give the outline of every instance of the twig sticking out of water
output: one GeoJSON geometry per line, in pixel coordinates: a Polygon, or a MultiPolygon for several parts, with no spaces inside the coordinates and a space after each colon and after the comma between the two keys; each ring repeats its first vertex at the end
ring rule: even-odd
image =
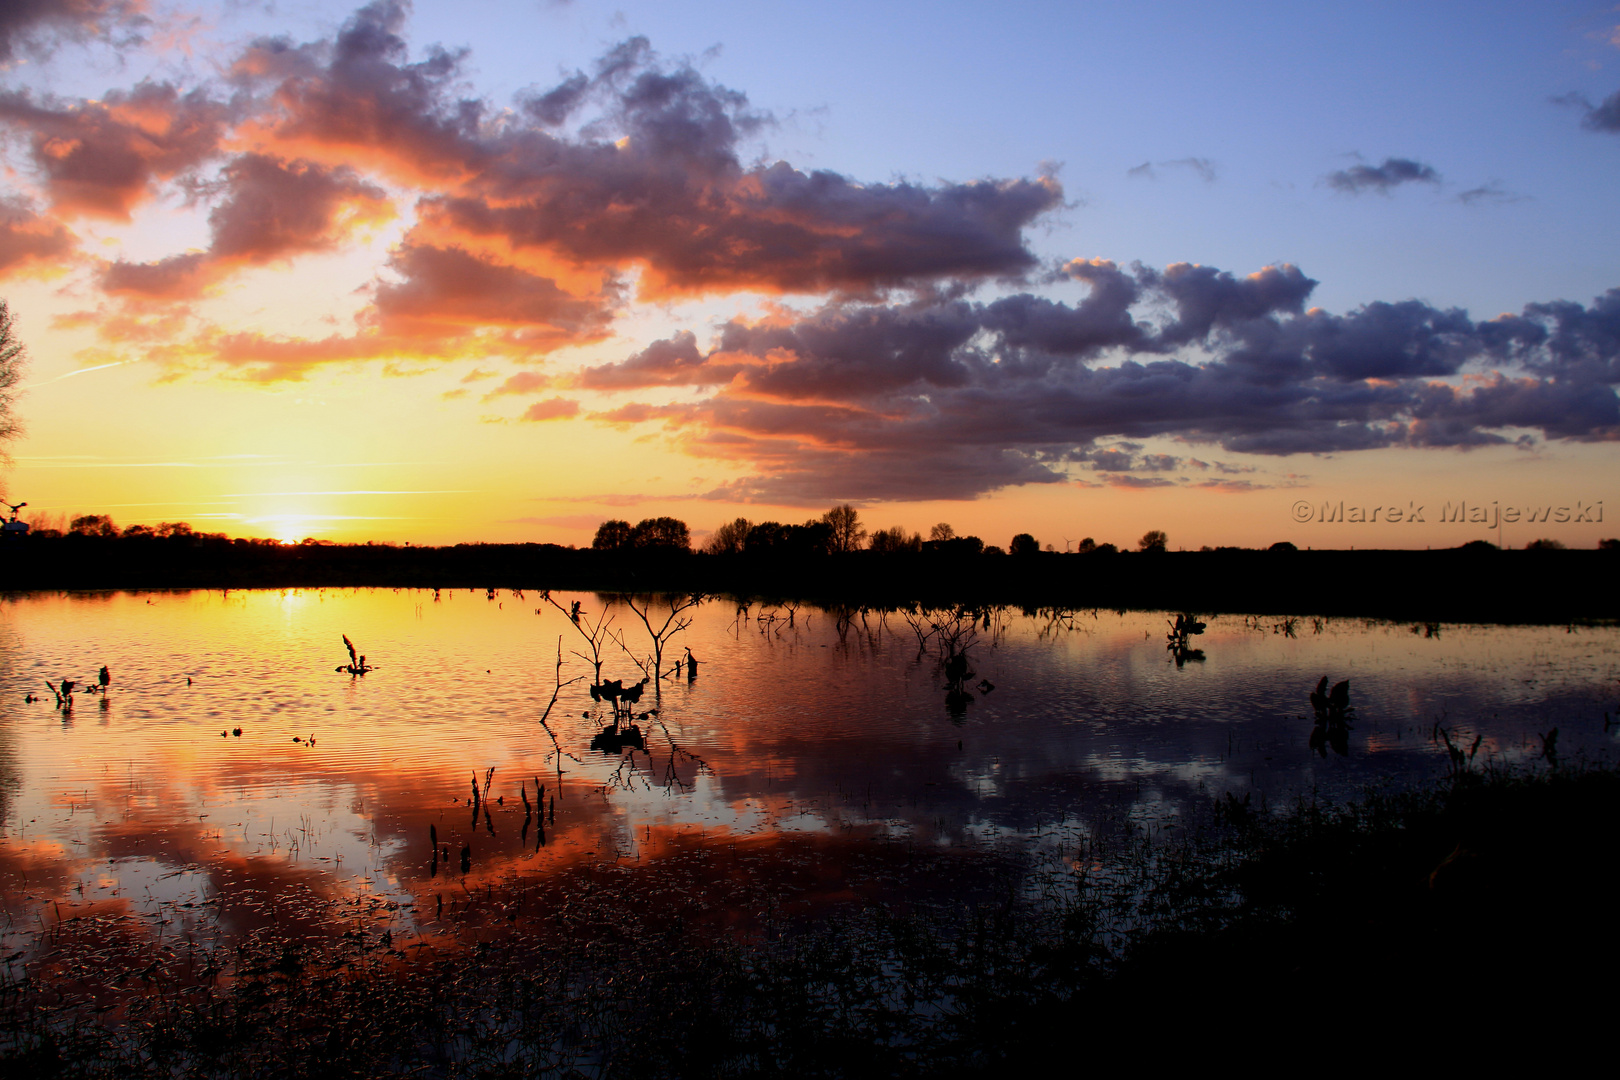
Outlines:
{"type": "MultiPolygon", "coordinates": [[[[621,634],[617,634],[610,629],[614,617],[605,609],[597,616],[594,625],[590,620],[588,613],[582,611],[579,601],[573,602],[570,608],[564,608],[547,590],[541,593],[542,599],[564,615],[586,641],[590,650],[589,657],[577,652],[573,654],[592,664],[595,681],[601,682],[602,652],[607,643],[614,642],[629,655],[621,634]]],[[[559,638],[559,661],[560,657],[560,642],[559,638]]]]}
{"type": "Polygon", "coordinates": [[[668,615],[659,626],[655,629],[654,598],[643,599],[638,608],[636,596],[625,595],[623,601],[642,622],[652,642],[654,651],[651,669],[655,679],[663,678],[662,656],[665,645],[676,635],[682,632],[691,625],[692,619],[684,613],[701,605],[705,599],[702,593],[669,594],[659,598],[668,608],[668,615]]]}
{"type": "MultiPolygon", "coordinates": [[[[578,677],[565,681],[561,677],[562,660],[561,651],[562,639],[559,635],[555,665],[555,684],[553,693],[539,720],[540,725],[549,737],[553,745],[557,768],[559,792],[561,788],[563,770],[562,761],[564,754],[554,731],[549,727],[548,719],[559,698],[561,690],[574,682],[581,681],[582,677],[578,677]]],[[[536,778],[537,788],[543,801],[545,791],[536,778]]]]}

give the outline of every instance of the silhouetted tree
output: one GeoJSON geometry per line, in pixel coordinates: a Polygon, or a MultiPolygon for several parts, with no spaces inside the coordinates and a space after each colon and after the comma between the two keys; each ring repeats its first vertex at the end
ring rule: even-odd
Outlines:
{"type": "Polygon", "coordinates": [[[1040,553],[1040,543],[1029,533],[1021,533],[1014,536],[1011,540],[1008,547],[1008,553],[1015,556],[1030,556],[1040,553]]]}
{"type": "Polygon", "coordinates": [[[1566,547],[1563,543],[1555,539],[1547,538],[1542,538],[1530,542],[1526,546],[1526,550],[1562,550],[1566,547]]]}
{"type": "Polygon", "coordinates": [[[27,359],[26,348],[16,335],[14,319],[4,299],[0,299],[0,460],[4,460],[3,446],[20,432],[20,425],[13,412],[17,386],[20,380],[27,359]]]}
{"type": "Polygon", "coordinates": [[[1090,553],[1096,550],[1097,545],[1094,539],[1090,537],[1085,537],[1076,545],[1076,553],[1085,554],[1090,553]]]}
{"type": "Polygon", "coordinates": [[[811,520],[802,525],[787,525],[777,522],[764,522],[754,526],[749,532],[745,544],[745,550],[749,555],[769,554],[773,556],[805,557],[826,554],[830,548],[830,528],[825,521],[811,520]]]}
{"type": "Polygon", "coordinates": [[[671,517],[662,516],[642,520],[631,531],[629,539],[630,546],[639,549],[654,549],[688,551],[690,547],[690,535],[686,522],[671,517]]]}
{"type": "Polygon", "coordinates": [[[828,550],[833,553],[846,553],[861,549],[867,533],[860,525],[858,512],[848,503],[829,509],[820,520],[829,527],[828,550]]]}
{"type": "Polygon", "coordinates": [[[598,550],[620,550],[630,545],[632,527],[628,521],[615,519],[603,522],[599,527],[593,540],[592,548],[598,550]]]}
{"type": "Polygon", "coordinates": [[[871,534],[869,542],[869,549],[875,552],[886,553],[915,552],[920,551],[923,543],[919,533],[907,533],[904,527],[897,525],[871,534]]]}
{"type": "Polygon", "coordinates": [[[954,539],[956,535],[954,528],[948,523],[942,522],[932,526],[929,537],[930,541],[943,542],[954,539]]]}
{"type": "Polygon", "coordinates": [[[69,535],[103,537],[118,537],[118,529],[109,515],[81,515],[70,520],[69,535]]]}
{"type": "Polygon", "coordinates": [[[762,553],[774,550],[784,543],[789,527],[779,522],[770,521],[756,524],[749,530],[744,542],[744,550],[750,553],[762,553]]]}
{"type": "Polygon", "coordinates": [[[1148,530],[1138,541],[1138,549],[1143,552],[1164,552],[1167,548],[1168,537],[1164,530],[1148,530]]]}
{"type": "Polygon", "coordinates": [[[721,555],[739,554],[743,551],[748,536],[754,525],[745,518],[739,517],[733,521],[722,525],[716,529],[704,546],[704,551],[710,554],[721,555]]]}
{"type": "MultiPolygon", "coordinates": [[[[799,526],[790,526],[786,535],[787,549],[796,556],[823,555],[833,552],[832,526],[824,520],[811,519],[799,526]]],[[[863,529],[856,542],[865,535],[863,529]]]]}

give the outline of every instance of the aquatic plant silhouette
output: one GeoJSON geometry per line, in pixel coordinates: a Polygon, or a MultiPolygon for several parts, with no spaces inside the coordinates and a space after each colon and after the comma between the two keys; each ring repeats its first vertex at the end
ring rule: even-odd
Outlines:
{"type": "Polygon", "coordinates": [[[1192,648],[1189,643],[1189,637],[1203,634],[1207,626],[1205,622],[1198,620],[1192,613],[1178,613],[1173,621],[1168,622],[1169,628],[1166,648],[1171,654],[1178,668],[1190,661],[1203,661],[1205,656],[1202,650],[1192,648]]]}
{"type": "Polygon", "coordinates": [[[1451,736],[1452,732],[1436,722],[1431,733],[1431,741],[1443,741],[1446,748],[1451,770],[1451,776],[1455,779],[1471,773],[1474,759],[1482,742],[1483,733],[1476,733],[1476,737],[1466,751],[1453,741],[1451,736]]]}
{"type": "Polygon", "coordinates": [[[1310,747],[1325,759],[1329,745],[1340,756],[1348,755],[1348,732],[1354,717],[1354,709],[1349,700],[1348,680],[1341,681],[1328,690],[1328,676],[1323,676],[1309,697],[1316,720],[1310,738],[1310,747]]]}
{"type": "MultiPolygon", "coordinates": [[[[56,707],[65,714],[71,713],[74,703],[74,692],[81,690],[86,693],[103,695],[101,705],[105,709],[108,704],[105,694],[110,683],[110,675],[107,667],[103,666],[100,670],[97,682],[83,683],[77,680],[63,680],[54,684],[46,680],[45,684],[53,697],[56,707]]],[[[36,700],[44,700],[30,693],[25,698],[25,703],[31,703],[36,700]]]]}
{"type": "MultiPolygon", "coordinates": [[[[610,775],[603,788],[617,784],[626,764],[637,750],[647,755],[649,771],[653,760],[642,725],[651,720],[657,725],[670,749],[662,783],[667,787],[688,787],[677,772],[677,764],[691,761],[701,770],[707,767],[702,759],[681,748],[659,717],[661,710],[657,706],[637,714],[636,709],[652,679],[648,676],[627,685],[624,679],[601,679],[601,648],[610,641],[624,647],[621,639],[607,630],[609,618],[605,613],[594,620],[576,604],[565,609],[548,594],[542,596],[565,615],[594,647],[591,657],[577,652],[573,654],[591,665],[598,676],[586,685],[591,701],[611,709],[591,738],[590,749],[604,754],[625,756],[620,768],[610,775]]],[[[564,757],[583,766],[584,760],[563,748],[561,739],[548,721],[565,687],[588,679],[584,676],[563,679],[562,637],[558,636],[553,693],[538,721],[553,745],[550,757],[557,764],[557,791],[562,790],[564,757]]],[[[536,849],[546,843],[544,828],[548,821],[555,825],[556,796],[547,801],[545,788],[535,779],[539,793],[536,811],[541,821],[536,849]]],[[[698,661],[688,648],[681,664],[690,679],[695,677],[698,661]]],[[[581,717],[587,721],[596,717],[594,710],[586,710],[581,717]]],[[[527,835],[527,815],[523,835],[527,835]]]]}
{"type": "Polygon", "coordinates": [[[621,722],[621,718],[616,714],[612,724],[598,732],[592,739],[590,749],[607,754],[621,754],[627,748],[644,751],[646,749],[642,732],[638,725],[633,722],[621,722]]]}
{"type": "Polygon", "coordinates": [[[622,680],[604,680],[589,687],[589,692],[593,701],[610,703],[615,721],[621,713],[632,714],[635,706],[641,700],[648,680],[644,679],[625,687],[622,680]]]}
{"type": "Polygon", "coordinates": [[[78,684],[72,680],[62,680],[59,686],[46,681],[46,685],[54,697],[57,708],[65,713],[71,712],[73,705],[73,691],[78,684]]]}
{"type": "Polygon", "coordinates": [[[926,655],[931,642],[937,651],[937,664],[946,681],[946,707],[953,719],[958,720],[965,714],[966,706],[974,700],[966,685],[978,673],[971,669],[968,652],[978,641],[978,627],[982,617],[987,626],[995,625],[996,613],[991,609],[964,607],[934,609],[913,607],[899,612],[917,639],[919,661],[926,655]]]}
{"type": "MultiPolygon", "coordinates": [[[[566,609],[547,592],[542,597],[566,616],[592,647],[592,655],[573,653],[592,665],[596,677],[587,687],[591,700],[599,704],[606,703],[611,709],[611,720],[596,732],[590,743],[590,750],[611,754],[630,749],[646,751],[644,737],[635,720],[635,707],[641,700],[650,679],[646,677],[627,686],[622,679],[601,679],[602,649],[609,642],[615,642],[623,648],[623,641],[610,631],[611,616],[604,612],[593,622],[576,601],[566,609]]],[[[586,677],[563,679],[562,637],[558,638],[553,692],[538,721],[552,743],[552,756],[557,765],[558,791],[562,786],[564,756],[580,763],[580,759],[562,749],[560,740],[548,721],[564,688],[586,677]]],[[[544,788],[539,797],[542,820],[545,815],[544,788]]],[[[543,821],[538,843],[544,843],[543,821]]],[[[553,822],[555,800],[551,802],[553,822]]]]}
{"type": "Polygon", "coordinates": [[[965,647],[960,651],[952,652],[944,664],[944,671],[947,682],[945,702],[948,713],[954,718],[959,719],[965,714],[966,706],[976,699],[966,688],[967,680],[971,679],[977,674],[969,665],[967,653],[965,647]]]}
{"type": "Polygon", "coordinates": [[[362,676],[375,668],[368,664],[365,656],[358,654],[355,646],[345,634],[342,639],[350,658],[349,664],[336,666],[335,671],[341,673],[346,673],[356,676],[362,676]]]}

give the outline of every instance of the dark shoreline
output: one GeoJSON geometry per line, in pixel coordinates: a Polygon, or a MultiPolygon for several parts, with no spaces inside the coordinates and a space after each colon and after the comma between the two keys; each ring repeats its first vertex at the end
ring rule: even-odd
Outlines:
{"type": "Polygon", "coordinates": [[[992,555],[936,553],[726,556],[651,551],[608,552],[535,544],[466,544],[447,547],[306,544],[293,546],[219,538],[67,538],[30,537],[0,544],[0,592],[371,587],[559,590],[610,593],[680,592],[810,602],[833,609],[1006,604],[1028,608],[1187,610],[1197,612],[1369,617],[1408,621],[1552,624],[1612,619],[1620,615],[1620,552],[1604,550],[1499,551],[1486,545],[1440,550],[1227,550],[1184,552],[992,555]]]}

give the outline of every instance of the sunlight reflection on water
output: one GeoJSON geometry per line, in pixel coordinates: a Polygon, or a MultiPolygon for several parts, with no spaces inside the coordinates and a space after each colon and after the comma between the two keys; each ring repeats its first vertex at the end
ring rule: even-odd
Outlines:
{"type": "MultiPolygon", "coordinates": [[[[1219,793],[1257,791],[1276,805],[1301,794],[1340,799],[1375,781],[1409,785],[1445,771],[1446,755],[1430,738],[1436,721],[1481,744],[1480,760],[1525,761],[1555,724],[1564,755],[1610,753],[1620,630],[1601,628],[1444,626],[1436,637],[1385,622],[1297,620],[1216,617],[1197,641],[1206,658],[1177,667],[1165,650],[1165,616],[1155,613],[993,614],[969,650],[975,688],[958,717],[947,711],[942,666],[899,616],[870,613],[843,626],[832,612],[753,607],[744,620],[730,601],[709,602],[666,652],[665,667],[688,645],[701,662],[696,680],[667,679],[641,700],[647,751],[623,756],[588,750],[600,723],[583,678],[565,687],[548,719],[563,755],[537,723],[553,694],[559,647],[565,681],[590,674],[576,628],[535,594],[369,590],[20,595],[0,602],[0,878],[11,914],[29,923],[44,907],[137,916],[176,932],[209,923],[228,933],[289,919],[317,924],[361,896],[409,921],[411,906],[509,874],[544,875],[595,860],[645,867],[700,846],[795,835],[859,845],[896,839],[943,848],[1034,844],[1129,822],[1152,827],[1219,793]],[[1321,676],[1349,680],[1357,717],[1345,755],[1311,753],[1309,692],[1321,676]],[[92,680],[103,663],[113,676],[106,696],[79,694],[70,713],[57,709],[46,684],[92,680]],[[360,679],[341,673],[346,633],[377,669],[360,679]],[[555,818],[524,819],[538,782],[555,801],[555,818]],[[489,800],[475,819],[468,797],[492,766],[489,800]],[[429,826],[450,858],[433,859],[429,826]]],[[[620,605],[611,624],[638,657],[650,652],[642,626],[620,605]]],[[[630,682],[642,676],[625,651],[610,647],[603,676],[630,682]]],[[[574,598],[594,616],[606,601],[585,593],[574,598]]]]}

